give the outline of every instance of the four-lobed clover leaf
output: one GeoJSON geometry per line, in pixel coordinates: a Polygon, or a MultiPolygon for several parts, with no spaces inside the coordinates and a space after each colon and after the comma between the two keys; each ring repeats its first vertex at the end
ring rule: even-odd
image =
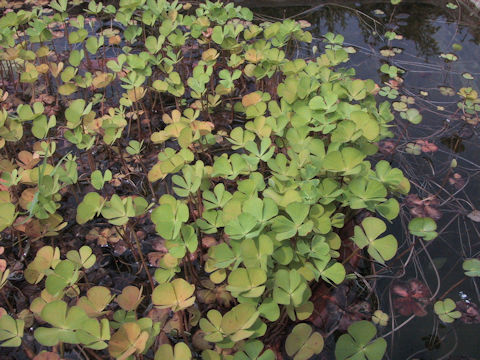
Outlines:
{"type": "Polygon", "coordinates": [[[333,172],[341,172],[345,175],[353,175],[359,173],[361,169],[360,165],[366,156],[360,151],[354,148],[350,147],[346,147],[341,150],[337,150],[333,151],[327,153],[323,162],[323,167],[327,170],[333,172]]]}
{"type": "Polygon", "coordinates": [[[310,205],[302,203],[295,202],[287,205],[285,210],[289,217],[289,218],[283,215],[278,216],[272,220],[272,229],[276,234],[276,239],[282,241],[294,237],[295,235],[304,236],[311,232],[314,225],[312,221],[307,219],[310,209],[310,205]]]}
{"type": "Polygon", "coordinates": [[[80,329],[89,318],[83,309],[77,306],[69,308],[65,302],[60,300],[56,300],[46,304],[41,312],[41,319],[51,325],[53,327],[39,327],[34,332],[35,339],[43,345],[48,346],[53,346],[61,342],[76,344],[80,343],[76,331],[80,329]]]}
{"type": "Polygon", "coordinates": [[[292,305],[297,307],[305,303],[310,298],[311,292],[304,278],[295,270],[287,270],[281,269],[276,272],[273,293],[273,298],[276,303],[286,305],[292,305]]]}
{"type": "Polygon", "coordinates": [[[145,348],[149,335],[147,331],[142,331],[141,327],[136,322],[126,322],[112,336],[108,345],[108,350],[110,355],[118,359],[127,359],[131,355],[136,353],[138,354],[142,352],[145,348]]]}
{"type": "Polygon", "coordinates": [[[435,313],[439,316],[440,320],[446,323],[451,323],[462,316],[461,312],[455,310],[456,306],[455,302],[452,299],[448,298],[446,299],[437,301],[434,305],[434,309],[435,313]]]}
{"type": "Polygon", "coordinates": [[[288,336],[285,343],[285,347],[287,354],[295,360],[305,360],[311,358],[313,355],[318,354],[322,351],[324,344],[324,340],[320,333],[313,331],[311,326],[305,323],[301,323],[296,325],[288,336]]]}
{"type": "Polygon", "coordinates": [[[174,311],[178,311],[190,307],[195,302],[195,296],[192,296],[196,287],[183,279],[179,278],[170,282],[159,284],[154,290],[152,294],[152,302],[158,309],[170,308],[174,311]]]}
{"type": "Polygon", "coordinates": [[[474,258],[470,259],[468,259],[464,260],[462,267],[465,272],[465,276],[466,275],[470,277],[480,277],[480,259],[474,258]]]}
{"type": "Polygon", "coordinates": [[[265,289],[265,285],[264,285],[267,280],[267,273],[263,270],[259,268],[238,268],[231,272],[228,278],[228,286],[225,288],[232,293],[232,295],[238,298],[239,296],[249,298],[259,298],[263,293],[265,289]]]}
{"type": "Polygon", "coordinates": [[[408,225],[408,229],[411,234],[422,238],[427,241],[432,240],[438,236],[438,234],[436,231],[437,227],[436,223],[433,219],[428,217],[423,218],[419,217],[411,220],[408,225]]]}
{"type": "Polygon", "coordinates": [[[152,220],[156,226],[156,230],[163,238],[171,240],[175,239],[179,235],[182,224],[188,220],[189,216],[188,206],[169,195],[163,195],[159,202],[161,205],[154,209],[151,215],[152,220]]]}
{"type": "Polygon", "coordinates": [[[233,360],[275,360],[275,356],[274,352],[270,349],[266,350],[262,352],[264,345],[261,341],[255,340],[251,341],[247,341],[242,347],[241,351],[236,352],[233,360]]]}
{"type": "Polygon", "coordinates": [[[15,319],[10,316],[4,313],[0,318],[0,347],[17,347],[21,345],[24,328],[25,324],[23,319],[15,319]]]}
{"type": "Polygon", "coordinates": [[[396,238],[392,235],[388,235],[383,237],[378,237],[386,231],[386,224],[381,220],[374,217],[367,217],[362,222],[361,226],[355,226],[354,232],[354,236],[352,239],[358,247],[362,249],[368,246],[368,253],[377,261],[383,264],[386,261],[392,259],[396,253],[398,245],[396,238]]]}
{"type": "Polygon", "coordinates": [[[386,350],[387,344],[383,338],[377,338],[374,340],[377,331],[374,325],[367,321],[358,321],[348,327],[348,333],[341,335],[337,341],[335,349],[335,356],[337,360],[346,360],[350,359],[363,360],[381,360],[386,350]]]}
{"type": "Polygon", "coordinates": [[[158,349],[155,354],[154,360],[188,360],[192,359],[192,355],[190,350],[187,344],[183,342],[179,342],[173,347],[169,344],[162,344],[158,349]]]}

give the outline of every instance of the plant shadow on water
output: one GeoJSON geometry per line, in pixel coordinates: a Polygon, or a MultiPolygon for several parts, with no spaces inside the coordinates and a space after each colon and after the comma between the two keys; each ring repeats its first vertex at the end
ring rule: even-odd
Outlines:
{"type": "MultiPolygon", "coordinates": [[[[400,219],[389,225],[389,230],[400,240],[399,255],[389,268],[372,269],[366,278],[377,279],[370,284],[376,289],[367,295],[394,319],[389,338],[388,357],[392,359],[469,359],[478,358],[480,351],[476,342],[480,329],[477,306],[480,302],[479,288],[474,278],[465,279],[462,260],[478,256],[480,249],[479,219],[474,210],[480,206],[478,195],[480,188],[480,135],[478,129],[479,111],[465,111],[465,99],[460,88],[472,88],[477,91],[480,77],[480,11],[465,1],[456,6],[446,1],[407,1],[395,6],[385,1],[333,1],[326,4],[311,2],[304,7],[283,6],[282,1],[276,1],[274,8],[239,0],[261,18],[293,18],[307,20],[318,47],[322,47],[322,37],[328,32],[344,35],[343,46],[352,48],[351,62],[359,78],[371,78],[381,87],[380,95],[390,99],[394,106],[397,123],[395,138],[380,143],[381,156],[403,170],[413,186],[411,193],[403,203],[400,219]],[[423,242],[409,235],[407,228],[408,219],[412,216],[432,217],[438,222],[439,236],[432,242],[423,242]],[[432,297],[443,299],[449,297],[456,301],[463,317],[453,325],[443,326],[433,310],[432,297]],[[410,104],[417,108],[424,118],[420,125],[408,124],[405,120],[405,110],[410,104]],[[400,77],[390,76],[380,69],[384,63],[398,68],[400,77]]],[[[309,57],[310,48],[298,49],[299,56],[309,57]]]]}

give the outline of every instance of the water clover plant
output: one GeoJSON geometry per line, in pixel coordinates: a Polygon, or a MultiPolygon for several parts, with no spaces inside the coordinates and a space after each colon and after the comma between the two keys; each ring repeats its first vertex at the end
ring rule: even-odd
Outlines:
{"type": "Polygon", "coordinates": [[[460,318],[462,315],[460,311],[455,311],[456,305],[452,299],[448,298],[446,299],[437,301],[434,305],[434,310],[441,320],[446,323],[452,323],[456,319],[460,318]]]}
{"type": "Polygon", "coordinates": [[[412,219],[409,223],[408,228],[411,234],[422,238],[427,241],[436,238],[438,234],[435,230],[437,229],[437,225],[433,219],[426,217],[428,218],[416,218],[412,219]]]}
{"type": "Polygon", "coordinates": [[[360,249],[368,246],[368,251],[372,258],[381,263],[391,259],[395,255],[397,248],[397,241],[393,235],[388,235],[384,237],[378,237],[387,230],[385,223],[380,219],[372,217],[368,217],[362,221],[361,226],[355,226],[355,233],[353,240],[360,249]]]}
{"type": "MultiPolygon", "coordinates": [[[[375,82],[357,78],[354,69],[348,69],[349,51],[343,45],[343,35],[325,34],[325,51],[310,59],[296,58],[294,48],[314,41],[304,22],[292,20],[256,22],[250,10],[228,3],[206,1],[194,4],[162,0],[121,0],[115,5],[90,0],[84,8],[64,0],[49,3],[49,10],[39,7],[6,13],[0,20],[0,54],[2,82],[12,84],[0,93],[0,145],[6,155],[0,159],[0,231],[27,263],[25,270],[16,269],[37,292],[28,305],[29,323],[14,312],[0,317],[0,346],[17,346],[34,341],[61,353],[79,348],[99,358],[134,359],[247,359],[272,360],[284,351],[290,359],[308,359],[323,352],[324,338],[313,326],[319,289],[325,293],[355,277],[355,255],[383,265],[396,256],[398,243],[385,224],[397,218],[400,208],[397,198],[409,193],[410,184],[401,171],[385,160],[375,159],[380,141],[392,135],[390,128],[394,118],[389,103],[376,97],[375,82]],[[68,54],[57,50],[61,39],[68,54]],[[285,342],[279,350],[271,340],[285,342]]],[[[335,346],[336,359],[381,359],[387,345],[370,322],[353,323],[335,346]]],[[[438,235],[432,218],[415,218],[409,224],[410,233],[429,241],[438,235]]],[[[415,124],[421,121],[420,112],[406,108],[402,117],[415,124]]],[[[11,292],[9,269],[2,270],[0,287],[11,292]]],[[[403,70],[386,64],[380,70],[395,79],[403,70]]],[[[464,265],[468,275],[476,276],[478,265],[470,260],[464,265]]],[[[380,95],[393,99],[399,94],[385,86],[380,95]]],[[[377,312],[373,320],[384,327],[388,318],[377,312]]],[[[444,303],[439,316],[457,316],[444,303]]],[[[464,89],[465,100],[472,99],[473,93],[464,89]]]]}
{"type": "Polygon", "coordinates": [[[341,360],[351,359],[368,360],[379,360],[383,358],[387,345],[386,341],[382,338],[378,338],[374,339],[377,331],[374,325],[367,321],[358,321],[349,326],[347,334],[341,335],[336,344],[335,351],[335,358],[341,360]]]}
{"type": "Polygon", "coordinates": [[[314,354],[318,354],[322,351],[324,343],[323,338],[319,333],[313,332],[311,326],[304,323],[300,323],[294,328],[287,338],[285,345],[286,350],[287,354],[295,359],[295,360],[308,359],[314,354]]]}

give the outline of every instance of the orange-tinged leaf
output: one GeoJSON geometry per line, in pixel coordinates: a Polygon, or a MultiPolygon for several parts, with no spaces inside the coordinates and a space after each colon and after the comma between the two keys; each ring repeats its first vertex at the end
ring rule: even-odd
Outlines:
{"type": "Polygon", "coordinates": [[[249,49],[245,54],[245,59],[250,62],[255,63],[257,63],[263,59],[263,55],[259,52],[254,49],[249,49]]]}
{"type": "Polygon", "coordinates": [[[202,60],[206,62],[211,61],[212,61],[218,58],[219,55],[216,49],[212,48],[210,48],[202,53],[202,60]]]}
{"type": "Polygon", "coordinates": [[[18,159],[17,164],[24,169],[31,169],[36,166],[35,165],[39,163],[40,159],[39,155],[35,153],[36,154],[33,154],[27,151],[20,151],[18,154],[18,159]]]}
{"type": "Polygon", "coordinates": [[[112,335],[111,339],[108,346],[109,352],[110,355],[118,360],[123,360],[135,353],[141,353],[144,349],[149,336],[148,331],[142,331],[139,325],[133,321],[128,323],[124,323],[116,333],[112,335]]]}
{"type": "Polygon", "coordinates": [[[179,110],[175,109],[174,111],[173,109],[171,116],[167,114],[162,115],[162,119],[166,124],[170,124],[178,122],[181,120],[181,114],[179,110]]]}
{"type": "Polygon", "coordinates": [[[197,132],[197,131],[203,136],[209,133],[214,129],[214,124],[211,122],[194,120],[190,125],[191,129],[195,132],[197,132]]]}
{"type": "Polygon", "coordinates": [[[42,74],[46,74],[49,70],[49,66],[47,64],[43,63],[44,64],[41,64],[37,66],[36,67],[37,72],[41,73],[42,74]]]}
{"type": "Polygon", "coordinates": [[[260,94],[256,92],[253,92],[243,96],[242,101],[242,105],[245,107],[251,106],[256,104],[260,102],[262,99],[261,95],[260,94]]]}
{"type": "Polygon", "coordinates": [[[121,37],[118,35],[114,35],[109,38],[109,44],[112,45],[117,45],[121,43],[121,37]]]}
{"type": "Polygon", "coordinates": [[[150,182],[154,182],[164,178],[168,174],[163,173],[161,168],[161,164],[160,163],[156,163],[148,173],[148,179],[150,182]]]}
{"type": "Polygon", "coordinates": [[[50,69],[50,70],[52,74],[55,78],[62,72],[64,65],[64,63],[62,62],[58,63],[49,63],[50,69]]]}
{"type": "Polygon", "coordinates": [[[145,95],[147,90],[142,87],[138,87],[136,88],[135,88],[128,90],[128,97],[132,102],[136,102],[141,100],[145,95]]]}
{"type": "Polygon", "coordinates": [[[19,200],[19,204],[24,210],[28,210],[32,201],[33,201],[38,189],[36,188],[28,188],[23,191],[19,200]]]}
{"type": "Polygon", "coordinates": [[[143,286],[139,289],[134,286],[128,286],[123,289],[121,294],[117,297],[116,301],[120,306],[123,309],[127,311],[134,310],[137,308],[143,298],[142,294],[143,286]]]}
{"type": "Polygon", "coordinates": [[[103,88],[109,85],[112,81],[114,77],[114,75],[110,73],[106,73],[98,72],[96,76],[94,77],[92,81],[92,85],[97,89],[103,88]]]}

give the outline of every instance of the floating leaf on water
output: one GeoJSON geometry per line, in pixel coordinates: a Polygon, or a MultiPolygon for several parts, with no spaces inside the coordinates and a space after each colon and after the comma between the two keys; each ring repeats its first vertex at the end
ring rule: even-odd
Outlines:
{"type": "Polygon", "coordinates": [[[473,75],[467,72],[466,72],[462,74],[463,78],[464,78],[468,80],[472,80],[475,78],[472,76],[473,75]]]}
{"type": "Polygon", "coordinates": [[[442,95],[447,96],[454,96],[455,94],[455,92],[453,88],[445,86],[439,86],[438,89],[442,95]]]}
{"type": "Polygon", "coordinates": [[[406,197],[405,201],[406,205],[410,208],[410,213],[415,217],[429,217],[435,220],[441,219],[442,214],[438,208],[440,204],[439,200],[435,197],[429,197],[424,199],[420,199],[417,194],[411,194],[406,197]]]}
{"type": "Polygon", "coordinates": [[[385,36],[388,40],[392,40],[395,39],[395,38],[397,34],[395,32],[391,31],[387,31],[385,34],[385,36]]]}
{"type": "Polygon", "coordinates": [[[464,87],[460,89],[457,94],[464,98],[465,99],[472,100],[476,100],[478,97],[478,92],[471,87],[464,87]]]}
{"type": "Polygon", "coordinates": [[[421,150],[421,146],[417,144],[413,143],[408,143],[406,146],[406,147],[405,151],[410,154],[415,155],[420,155],[422,151],[421,150]]]}
{"type": "Polygon", "coordinates": [[[458,311],[454,311],[456,307],[455,303],[452,299],[448,298],[443,301],[437,301],[434,305],[434,309],[435,313],[439,316],[440,320],[446,323],[450,323],[454,322],[454,320],[459,318],[463,315],[458,311]]]}
{"type": "Polygon", "coordinates": [[[461,44],[455,43],[453,44],[452,45],[452,49],[455,51],[460,51],[464,48],[463,47],[461,44]]]}
{"type": "Polygon", "coordinates": [[[480,277],[480,260],[476,258],[471,258],[473,259],[468,259],[463,262],[463,268],[465,272],[465,275],[472,277],[480,277]]]}
{"type": "Polygon", "coordinates": [[[452,53],[443,53],[439,55],[441,56],[440,57],[448,61],[449,61],[453,62],[458,60],[458,56],[452,53]]]}
{"type": "Polygon", "coordinates": [[[382,49],[384,50],[380,50],[380,54],[383,56],[388,57],[392,57],[396,55],[396,53],[391,49],[382,49]]]}
{"type": "Polygon", "coordinates": [[[372,321],[376,324],[380,325],[381,326],[385,326],[388,324],[389,316],[389,315],[385,313],[381,310],[376,310],[373,315],[372,317],[372,321]]]}
{"type": "Polygon", "coordinates": [[[404,112],[402,112],[400,113],[401,117],[406,120],[413,124],[419,124],[422,120],[422,116],[417,109],[413,108],[411,108],[404,112]]]}
{"type": "Polygon", "coordinates": [[[450,2],[446,4],[446,7],[450,9],[454,10],[458,8],[458,5],[454,4],[450,2]]]}
{"type": "Polygon", "coordinates": [[[466,324],[476,324],[480,323],[480,312],[478,306],[473,302],[467,299],[462,299],[464,300],[458,301],[456,303],[457,308],[462,314],[461,321],[466,324]]]}
{"type": "Polygon", "coordinates": [[[408,107],[406,103],[402,102],[394,102],[393,105],[394,110],[398,112],[402,112],[407,111],[408,107]]]}
{"type": "Polygon", "coordinates": [[[347,334],[340,336],[336,344],[335,351],[335,356],[337,360],[357,359],[358,360],[381,360],[386,350],[387,344],[384,338],[378,338],[373,340],[377,332],[375,326],[371,323],[367,321],[358,321],[349,326],[347,334]]]}
{"type": "Polygon", "coordinates": [[[355,47],[351,46],[347,47],[342,48],[347,52],[347,53],[352,54],[356,53],[357,51],[355,47]]]}
{"type": "Polygon", "coordinates": [[[413,235],[421,237],[427,241],[431,240],[437,237],[438,233],[436,232],[437,226],[436,222],[431,218],[426,217],[424,218],[418,217],[420,218],[415,218],[410,221],[408,227],[409,232],[413,235]]]}
{"type": "Polygon", "coordinates": [[[400,99],[400,100],[408,105],[412,105],[415,104],[415,98],[411,96],[408,96],[402,95],[400,99]]]}
{"type": "Polygon", "coordinates": [[[432,153],[437,151],[438,150],[438,146],[431,142],[427,140],[418,140],[417,139],[416,144],[421,146],[421,148],[422,152],[427,153],[431,152],[432,153]]]}

